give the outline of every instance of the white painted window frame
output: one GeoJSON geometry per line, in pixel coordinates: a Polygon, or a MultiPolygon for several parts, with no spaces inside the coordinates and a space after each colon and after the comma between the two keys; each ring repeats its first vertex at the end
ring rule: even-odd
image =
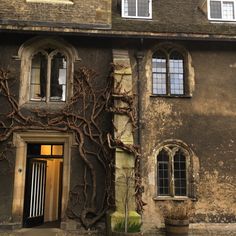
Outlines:
{"type": "Polygon", "coordinates": [[[236,22],[236,0],[207,0],[208,17],[209,20],[214,21],[230,22],[236,22]],[[223,6],[223,2],[232,2],[234,5],[234,19],[230,19],[218,18],[211,18],[210,9],[210,2],[212,1],[216,1],[221,3],[221,12],[222,14],[223,6]]]}
{"type": "Polygon", "coordinates": [[[123,18],[127,18],[142,19],[152,19],[152,0],[148,0],[149,2],[149,15],[148,17],[140,16],[137,15],[138,13],[138,6],[137,2],[140,0],[136,0],[136,14],[135,16],[130,16],[125,14],[125,0],[122,0],[122,16],[123,18]]]}

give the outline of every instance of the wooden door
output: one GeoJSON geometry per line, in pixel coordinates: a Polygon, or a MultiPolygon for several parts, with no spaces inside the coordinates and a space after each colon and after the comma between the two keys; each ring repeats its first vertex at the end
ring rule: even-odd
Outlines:
{"type": "Polygon", "coordinates": [[[24,221],[23,223],[24,227],[31,227],[43,224],[44,220],[44,211],[45,199],[46,179],[46,175],[47,161],[41,160],[37,160],[33,158],[28,158],[27,163],[26,182],[24,204],[24,221]]]}

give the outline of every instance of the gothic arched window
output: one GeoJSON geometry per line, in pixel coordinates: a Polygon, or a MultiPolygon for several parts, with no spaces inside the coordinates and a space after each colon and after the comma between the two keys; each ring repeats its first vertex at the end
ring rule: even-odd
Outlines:
{"type": "Polygon", "coordinates": [[[168,46],[170,47],[161,47],[154,52],[152,56],[152,94],[159,96],[175,96],[179,97],[184,96],[188,96],[190,92],[188,86],[189,86],[188,79],[188,66],[187,53],[175,48],[168,46]]]}
{"type": "Polygon", "coordinates": [[[189,179],[190,179],[189,175],[191,172],[189,157],[188,152],[181,147],[174,145],[168,145],[160,149],[157,155],[157,196],[172,196],[170,197],[178,196],[188,196],[190,191],[189,190],[189,179]]]}
{"type": "Polygon", "coordinates": [[[59,103],[68,101],[73,95],[73,82],[74,62],[80,59],[79,58],[76,49],[71,45],[60,38],[52,37],[51,38],[35,37],[22,45],[19,51],[19,56],[21,60],[21,85],[19,99],[19,104],[41,102],[41,106],[45,103],[57,102],[59,103]]]}

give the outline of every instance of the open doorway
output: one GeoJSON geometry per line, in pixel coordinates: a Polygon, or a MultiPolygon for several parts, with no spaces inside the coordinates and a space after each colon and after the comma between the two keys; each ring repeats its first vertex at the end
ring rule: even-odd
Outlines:
{"type": "Polygon", "coordinates": [[[23,227],[32,227],[50,223],[55,222],[55,226],[60,221],[61,217],[62,193],[63,165],[64,148],[63,144],[49,144],[27,143],[27,159],[26,168],[25,191],[24,203],[23,222],[23,227]]]}

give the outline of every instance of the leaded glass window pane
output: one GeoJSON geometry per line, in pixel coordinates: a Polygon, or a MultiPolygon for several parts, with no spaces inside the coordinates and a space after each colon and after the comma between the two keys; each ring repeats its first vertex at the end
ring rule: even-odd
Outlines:
{"type": "Polygon", "coordinates": [[[149,0],[138,0],[138,16],[143,17],[148,17],[149,15],[149,0]]]}
{"type": "Polygon", "coordinates": [[[170,93],[174,95],[183,95],[184,93],[184,60],[182,54],[181,54],[177,52],[172,52],[174,53],[171,53],[169,61],[169,67],[170,85],[170,93]]]}
{"type": "Polygon", "coordinates": [[[30,92],[30,100],[45,100],[46,95],[47,75],[47,58],[40,52],[33,57],[31,67],[31,73],[30,92]]]}
{"type": "Polygon", "coordinates": [[[168,154],[165,150],[161,150],[157,157],[157,159],[158,167],[157,165],[158,171],[158,194],[161,195],[168,195],[170,194],[169,185],[169,158],[168,154]]]}
{"type": "Polygon", "coordinates": [[[166,69],[167,64],[167,60],[165,55],[161,52],[158,52],[153,55],[152,62],[153,81],[153,94],[157,94],[162,95],[167,94],[166,79],[167,81],[167,67],[166,69]]]}
{"type": "Polygon", "coordinates": [[[124,0],[124,15],[127,16],[136,16],[136,0],[124,0]]]}
{"type": "Polygon", "coordinates": [[[187,192],[186,167],[186,158],[184,154],[180,151],[177,151],[174,157],[174,179],[175,195],[178,196],[186,196],[187,192]]]}
{"type": "Polygon", "coordinates": [[[221,2],[219,1],[210,1],[210,16],[211,18],[220,19],[222,18],[221,6],[221,2]]]}
{"type": "Polygon", "coordinates": [[[228,19],[230,20],[235,18],[234,15],[234,3],[229,1],[225,2],[223,2],[222,7],[222,18],[224,19],[228,19]]]}

